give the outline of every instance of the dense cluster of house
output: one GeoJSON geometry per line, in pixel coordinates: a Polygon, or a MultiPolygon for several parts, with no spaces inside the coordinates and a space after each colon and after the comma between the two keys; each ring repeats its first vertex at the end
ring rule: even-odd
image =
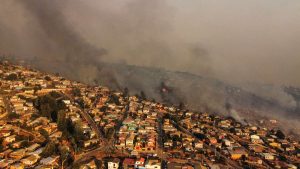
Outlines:
{"type": "Polygon", "coordinates": [[[196,157],[201,156],[201,154],[205,154],[206,163],[232,164],[236,163],[243,166],[247,166],[255,168],[295,168],[299,167],[300,158],[299,145],[300,147],[299,141],[287,139],[280,130],[270,130],[252,125],[248,124],[242,124],[231,118],[222,118],[216,115],[210,115],[206,113],[196,113],[185,111],[187,112],[173,112],[173,120],[179,117],[177,122],[173,124],[178,125],[177,128],[182,128],[183,133],[179,133],[171,122],[170,118],[164,121],[164,129],[171,136],[166,138],[172,138],[167,140],[167,147],[171,146],[171,150],[178,149],[182,150],[183,154],[192,151],[196,157]],[[189,139],[187,142],[184,133],[189,133],[195,139],[189,139]],[[174,140],[175,133],[177,138],[174,140]]]}
{"type": "Polygon", "coordinates": [[[117,137],[118,137],[115,145],[118,149],[127,150],[133,155],[137,156],[141,153],[146,154],[155,154],[156,152],[158,135],[157,130],[158,123],[157,119],[158,113],[150,110],[149,105],[138,103],[136,97],[129,97],[129,113],[125,120],[123,121],[119,131],[118,130],[117,137]]]}
{"type": "MultiPolygon", "coordinates": [[[[0,71],[0,83],[1,87],[0,94],[0,168],[26,168],[30,167],[43,168],[55,168],[61,166],[64,159],[62,159],[60,154],[53,154],[50,156],[45,156],[45,150],[49,142],[53,142],[57,145],[62,145],[59,147],[64,147],[71,152],[68,139],[63,139],[63,132],[58,129],[57,123],[41,115],[35,107],[34,102],[38,97],[48,94],[53,91],[58,92],[67,93],[75,86],[82,86],[78,83],[69,81],[57,76],[45,74],[19,66],[11,65],[7,63],[2,63],[0,71]]],[[[88,147],[92,144],[97,144],[98,140],[95,141],[96,135],[87,122],[81,117],[80,112],[81,110],[77,104],[69,99],[64,99],[63,101],[66,106],[66,118],[70,119],[70,122],[75,124],[79,122],[83,133],[88,136],[86,140],[82,140],[82,143],[78,146],[88,147]]]]}
{"type": "Polygon", "coordinates": [[[178,169],[242,167],[257,168],[287,168],[296,169],[300,163],[300,147],[299,140],[293,140],[286,136],[278,129],[269,129],[248,124],[243,124],[231,118],[226,118],[206,113],[194,112],[143,99],[138,96],[130,96],[124,93],[112,91],[105,87],[89,86],[73,81],[67,80],[57,75],[46,74],[25,67],[12,65],[6,62],[1,62],[0,68],[0,168],[20,169],[25,168],[59,168],[65,165],[71,166],[82,159],[89,157],[89,153],[93,153],[91,158],[79,164],[79,168],[137,169],[158,169],[163,168],[178,169]],[[54,113],[42,114],[48,110],[54,111],[53,104],[46,104],[41,106],[43,110],[36,107],[36,100],[54,92],[61,94],[55,98],[57,102],[61,102],[65,106],[54,113]]]}
{"type": "Polygon", "coordinates": [[[132,158],[109,158],[103,159],[99,164],[99,161],[93,160],[89,161],[85,164],[80,166],[80,168],[95,168],[100,167],[98,168],[117,169],[121,168],[126,169],[161,169],[162,167],[162,161],[158,158],[143,158],[145,157],[135,158],[131,157],[132,158]]]}

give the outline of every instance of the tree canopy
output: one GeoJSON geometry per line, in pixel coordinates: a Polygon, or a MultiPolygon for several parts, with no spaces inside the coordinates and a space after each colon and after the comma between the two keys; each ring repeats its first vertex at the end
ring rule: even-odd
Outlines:
{"type": "Polygon", "coordinates": [[[14,81],[18,80],[18,75],[14,73],[9,74],[6,78],[6,80],[14,81]]]}
{"type": "Polygon", "coordinates": [[[39,96],[35,101],[35,108],[37,108],[42,116],[48,117],[50,119],[55,122],[57,121],[58,112],[61,110],[63,110],[67,107],[65,105],[60,98],[64,97],[63,96],[63,95],[57,92],[52,92],[48,94],[43,96],[39,96]]]}

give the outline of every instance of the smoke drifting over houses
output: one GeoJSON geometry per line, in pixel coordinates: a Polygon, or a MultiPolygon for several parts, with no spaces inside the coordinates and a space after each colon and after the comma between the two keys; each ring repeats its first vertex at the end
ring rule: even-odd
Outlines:
{"type": "Polygon", "coordinates": [[[35,66],[46,71],[58,72],[70,78],[90,83],[98,82],[118,88],[128,87],[135,92],[144,90],[149,97],[158,98],[162,97],[159,93],[162,82],[170,86],[175,93],[169,93],[173,100],[186,102],[188,104],[201,106],[205,105],[218,111],[230,111],[223,107],[230,100],[226,95],[227,88],[219,81],[212,83],[208,79],[216,79],[237,85],[245,91],[274,102],[284,109],[290,110],[300,116],[296,110],[299,103],[295,98],[288,94],[279,86],[284,85],[300,86],[300,81],[298,77],[300,70],[300,21],[300,2],[296,0],[247,0],[243,1],[237,0],[220,1],[214,0],[189,1],[173,0],[117,0],[113,1],[97,0],[2,0],[0,8],[0,53],[9,56],[13,55],[20,59],[30,61],[35,66]],[[141,70],[141,67],[160,68],[152,71],[141,70]],[[176,75],[170,72],[161,73],[161,68],[165,70],[178,71],[176,75]],[[190,74],[199,75],[205,77],[200,84],[198,77],[190,74]],[[248,83],[268,84],[269,86],[252,85],[248,83]],[[178,72],[188,72],[187,76],[178,72]],[[125,65],[136,65],[130,68],[125,65]]]}
{"type": "Polygon", "coordinates": [[[101,58],[106,61],[126,63],[134,65],[162,67],[171,70],[187,71],[196,74],[211,76],[230,81],[246,82],[245,81],[276,84],[300,85],[300,81],[297,77],[300,63],[298,45],[300,32],[299,15],[300,3],[296,0],[284,1],[280,0],[252,1],[243,1],[231,0],[226,2],[212,1],[193,1],[185,2],[178,0],[155,0],[151,1],[141,0],[117,0],[112,2],[92,0],[41,1],[35,0],[4,0],[1,5],[1,52],[30,57],[36,57],[40,60],[51,57],[56,61],[81,61],[93,63],[101,58]]]}
{"type": "MultiPolygon", "coordinates": [[[[44,66],[48,65],[60,68],[58,72],[65,72],[73,76],[70,77],[83,77],[83,81],[89,81],[90,79],[85,77],[91,77],[96,78],[94,74],[94,64],[97,60],[97,56],[98,57],[106,53],[105,49],[97,48],[86,42],[72,27],[65,18],[63,14],[63,6],[65,6],[65,1],[61,2],[55,1],[42,1],[31,0],[27,1],[18,1],[27,12],[30,17],[35,21],[36,26],[40,29],[41,33],[41,37],[37,36],[32,38],[40,39],[40,45],[43,49],[42,53],[38,55],[35,53],[31,53],[36,57],[31,58],[44,66]],[[86,73],[89,76],[85,76],[86,73]]],[[[30,39],[27,40],[31,43],[30,39]]]]}

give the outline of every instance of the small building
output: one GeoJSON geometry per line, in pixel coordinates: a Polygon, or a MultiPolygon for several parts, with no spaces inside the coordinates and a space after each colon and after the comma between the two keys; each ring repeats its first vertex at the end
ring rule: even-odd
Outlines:
{"type": "Polygon", "coordinates": [[[199,149],[203,149],[203,142],[201,141],[199,141],[195,143],[195,148],[199,150],[199,149]]]}
{"type": "Polygon", "coordinates": [[[26,154],[26,150],[24,149],[19,149],[9,154],[9,158],[10,157],[14,159],[19,159],[23,158],[26,154]]]}
{"type": "MultiPolygon", "coordinates": [[[[11,135],[11,130],[0,130],[0,137],[3,137],[1,138],[6,137],[7,137],[11,135]]],[[[3,124],[3,126],[4,126],[4,125],[3,124]]]]}
{"type": "Polygon", "coordinates": [[[231,159],[236,160],[240,159],[241,157],[242,159],[242,156],[248,157],[248,153],[246,152],[244,148],[240,147],[236,148],[233,148],[235,149],[229,151],[230,155],[231,155],[231,159]]]}
{"type": "Polygon", "coordinates": [[[209,143],[212,145],[218,144],[217,143],[217,139],[213,137],[209,139],[209,143]]]}
{"type": "Polygon", "coordinates": [[[40,145],[36,143],[34,144],[33,144],[27,148],[27,151],[32,152],[39,148],[40,146],[40,145]]]}
{"type": "Polygon", "coordinates": [[[11,143],[15,141],[16,139],[16,135],[12,135],[7,137],[2,141],[6,143],[11,143]]]}
{"type": "Polygon", "coordinates": [[[247,163],[252,164],[258,165],[262,165],[263,162],[262,159],[258,158],[260,157],[255,157],[249,156],[247,160],[246,161],[247,163]]]}
{"type": "Polygon", "coordinates": [[[29,155],[33,155],[40,156],[44,149],[44,147],[40,147],[42,148],[39,148],[33,152],[28,153],[29,155]]]}
{"type": "Polygon", "coordinates": [[[223,139],[223,142],[225,146],[230,147],[231,145],[231,144],[230,140],[226,139],[223,139]]]}
{"type": "Polygon", "coordinates": [[[12,148],[17,149],[21,148],[21,146],[22,146],[24,142],[27,142],[24,140],[20,141],[19,141],[12,144],[12,148]]]}
{"type": "Polygon", "coordinates": [[[10,166],[10,169],[24,169],[25,168],[24,164],[23,164],[19,162],[15,163],[10,166]]]}
{"type": "Polygon", "coordinates": [[[164,146],[165,148],[169,148],[173,146],[173,141],[172,140],[168,140],[164,142],[164,146]]]}
{"type": "Polygon", "coordinates": [[[271,153],[263,153],[261,154],[264,159],[267,160],[274,160],[275,158],[275,156],[271,153]]]}
{"type": "Polygon", "coordinates": [[[91,160],[89,163],[81,165],[79,169],[97,169],[97,166],[95,160],[91,160]]]}
{"type": "Polygon", "coordinates": [[[3,159],[1,160],[0,161],[0,168],[3,169],[1,168],[6,168],[10,166],[14,161],[13,160],[3,159]]]}
{"type": "Polygon", "coordinates": [[[21,160],[22,163],[26,166],[31,166],[35,164],[36,164],[40,157],[35,155],[30,155],[30,156],[21,160]]]}
{"type": "Polygon", "coordinates": [[[130,134],[128,138],[127,136],[126,143],[126,148],[133,148],[134,144],[134,140],[135,136],[136,135],[132,134],[131,135],[130,134]]]}
{"type": "Polygon", "coordinates": [[[125,158],[123,162],[123,168],[126,169],[133,169],[135,164],[135,160],[130,158],[125,158]]]}
{"type": "Polygon", "coordinates": [[[158,159],[148,159],[145,164],[145,168],[148,169],[161,169],[161,161],[158,159]]]}
{"type": "Polygon", "coordinates": [[[135,162],[135,166],[134,164],[135,168],[136,169],[145,169],[145,158],[139,158],[141,159],[137,159],[135,162]]]}
{"type": "Polygon", "coordinates": [[[13,150],[9,149],[6,150],[0,153],[0,158],[2,158],[2,159],[8,156],[13,150]]]}
{"type": "Polygon", "coordinates": [[[56,157],[50,157],[44,158],[40,160],[40,163],[44,165],[52,165],[56,163],[59,158],[59,156],[54,156],[56,157]]]}
{"type": "Polygon", "coordinates": [[[116,158],[113,159],[108,161],[108,169],[118,169],[119,167],[120,160],[116,158]]]}
{"type": "Polygon", "coordinates": [[[83,146],[86,148],[93,145],[97,144],[99,141],[98,139],[93,139],[85,141],[84,140],[83,146]]]}

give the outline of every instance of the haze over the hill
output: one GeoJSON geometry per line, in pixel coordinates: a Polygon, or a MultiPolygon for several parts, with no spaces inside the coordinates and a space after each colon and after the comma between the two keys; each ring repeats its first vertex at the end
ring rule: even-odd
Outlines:
{"type": "MultiPolygon", "coordinates": [[[[40,59],[44,57],[60,58],[66,56],[64,50],[73,50],[77,52],[85,49],[68,49],[72,45],[65,44],[68,40],[85,41],[97,49],[104,49],[108,52],[101,57],[102,60],[127,63],[137,65],[162,67],[167,69],[191,72],[197,74],[216,77],[227,81],[273,83],[277,84],[300,85],[300,79],[297,78],[300,71],[300,36],[300,2],[296,0],[229,0],[225,1],[209,0],[192,1],[170,0],[117,0],[113,1],[95,0],[67,0],[63,1],[53,0],[40,1],[36,0],[2,0],[0,8],[0,33],[1,39],[0,46],[1,52],[30,57],[34,56],[40,59]],[[63,33],[69,32],[65,41],[58,42],[59,37],[52,36],[64,36],[56,32],[63,33]],[[71,39],[76,36],[81,38],[71,39]]],[[[100,56],[95,54],[94,59],[98,60],[100,56]]]]}

